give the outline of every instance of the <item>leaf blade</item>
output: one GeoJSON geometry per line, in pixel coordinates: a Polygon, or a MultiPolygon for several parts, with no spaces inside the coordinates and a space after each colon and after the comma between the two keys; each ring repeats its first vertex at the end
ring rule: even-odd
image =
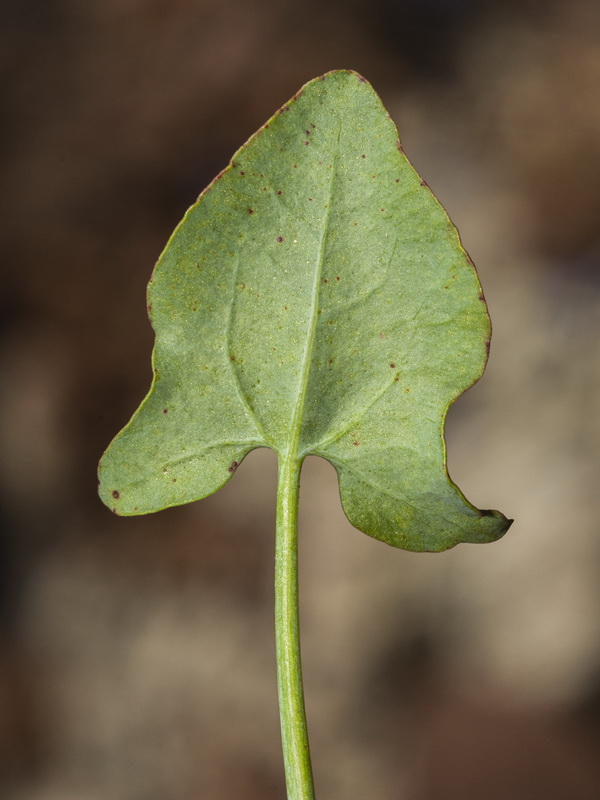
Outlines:
{"type": "Polygon", "coordinates": [[[101,466],[101,496],[119,513],[139,513],[205,496],[223,485],[251,448],[263,445],[299,460],[311,452],[329,459],[338,470],[343,507],[351,522],[371,536],[408,549],[444,549],[460,541],[489,541],[503,534],[510,523],[501,515],[478,512],[447,477],[443,428],[448,405],[482,375],[491,329],[477,276],[450,220],[402,153],[394,124],[369,84],[355,73],[339,71],[310,82],[244,146],[188,212],[160,258],[148,291],[156,333],[154,386],[130,424],[113,443],[101,466]],[[192,465],[174,485],[164,466],[178,460],[192,465]],[[159,408],[169,401],[177,415],[159,408]],[[142,449],[138,459],[127,453],[142,449]],[[197,459],[185,462],[187,452],[197,459]]]}

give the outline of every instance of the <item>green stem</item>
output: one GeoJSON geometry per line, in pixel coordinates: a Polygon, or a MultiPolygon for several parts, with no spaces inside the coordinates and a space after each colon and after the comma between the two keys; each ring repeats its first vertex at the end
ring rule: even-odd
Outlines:
{"type": "Polygon", "coordinates": [[[302,461],[289,456],[279,458],[276,529],[275,597],[275,614],[277,669],[280,718],[288,800],[315,800],[307,730],[302,681],[300,648],[298,589],[298,510],[299,480],[302,461]]]}

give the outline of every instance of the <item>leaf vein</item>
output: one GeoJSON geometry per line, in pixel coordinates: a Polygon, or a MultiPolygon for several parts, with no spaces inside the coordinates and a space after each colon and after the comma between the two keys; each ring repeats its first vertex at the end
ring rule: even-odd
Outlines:
{"type": "Polygon", "coordinates": [[[292,419],[290,443],[290,452],[299,457],[298,450],[301,432],[303,414],[309,381],[310,371],[318,322],[318,309],[320,296],[321,280],[327,238],[329,233],[331,220],[331,210],[333,203],[333,194],[341,134],[341,120],[338,127],[337,141],[333,156],[331,174],[327,193],[328,197],[327,209],[322,225],[322,233],[316,259],[311,297],[311,308],[307,340],[301,368],[298,396],[292,419]]]}
{"type": "Polygon", "coordinates": [[[236,391],[246,414],[254,424],[256,431],[262,438],[263,443],[268,444],[272,447],[272,442],[265,432],[256,414],[242,388],[235,364],[231,357],[232,353],[232,345],[231,338],[233,323],[233,317],[236,294],[235,289],[238,280],[240,264],[240,255],[239,250],[236,253],[236,263],[233,272],[231,291],[231,301],[228,308],[228,315],[226,327],[226,346],[224,355],[229,369],[231,373],[236,391]]]}

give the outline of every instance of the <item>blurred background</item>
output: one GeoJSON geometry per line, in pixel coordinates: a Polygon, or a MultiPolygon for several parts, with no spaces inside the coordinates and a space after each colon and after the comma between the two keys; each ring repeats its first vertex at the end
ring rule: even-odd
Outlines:
{"type": "Polygon", "coordinates": [[[480,273],[495,328],[487,375],[451,410],[448,433],[450,473],[472,502],[516,518],[506,538],[491,546],[462,545],[440,556],[396,551],[353,530],[342,515],[333,468],[314,458],[304,465],[301,513],[301,584],[305,682],[317,791],[323,800],[592,800],[600,795],[600,528],[598,517],[600,354],[600,4],[584,0],[304,0],[197,0],[3,0],[0,31],[3,290],[0,296],[0,795],[8,800],[280,800],[285,796],[278,730],[272,624],[272,581],[275,462],[266,450],[251,454],[225,489],[205,501],[144,518],[115,519],[96,499],[96,460],[148,389],[153,336],[145,314],[145,287],[154,262],[184,211],[242,143],[307,80],[333,68],[355,68],[371,81],[398,125],[405,151],[455,220],[480,273]]]}

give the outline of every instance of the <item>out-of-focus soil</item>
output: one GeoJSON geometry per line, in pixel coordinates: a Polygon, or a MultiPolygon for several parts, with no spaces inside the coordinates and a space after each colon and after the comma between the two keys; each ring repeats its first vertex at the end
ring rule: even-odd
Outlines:
{"type": "Polygon", "coordinates": [[[0,302],[0,793],[9,800],[266,800],[284,797],[277,715],[271,610],[275,464],[268,452],[253,452],[222,492],[202,502],[145,518],[116,519],[96,499],[95,465],[104,447],[137,406],[149,383],[152,334],[146,316],[144,291],[153,263],[185,210],[244,140],[307,80],[332,68],[355,68],[374,84],[399,127],[405,150],[454,219],[479,270],[495,328],[487,376],[450,411],[448,438],[451,475],[478,507],[498,507],[517,521],[502,542],[434,556],[397,552],[354,531],[342,515],[332,468],[309,459],[303,478],[301,523],[302,611],[305,679],[317,790],[327,800],[538,800],[594,800],[600,782],[600,526],[597,520],[600,372],[600,11],[594,2],[558,0],[549,3],[393,0],[308,2],[140,0],[9,2],[2,9],[0,68],[4,97],[0,142],[3,285],[0,302]]]}

